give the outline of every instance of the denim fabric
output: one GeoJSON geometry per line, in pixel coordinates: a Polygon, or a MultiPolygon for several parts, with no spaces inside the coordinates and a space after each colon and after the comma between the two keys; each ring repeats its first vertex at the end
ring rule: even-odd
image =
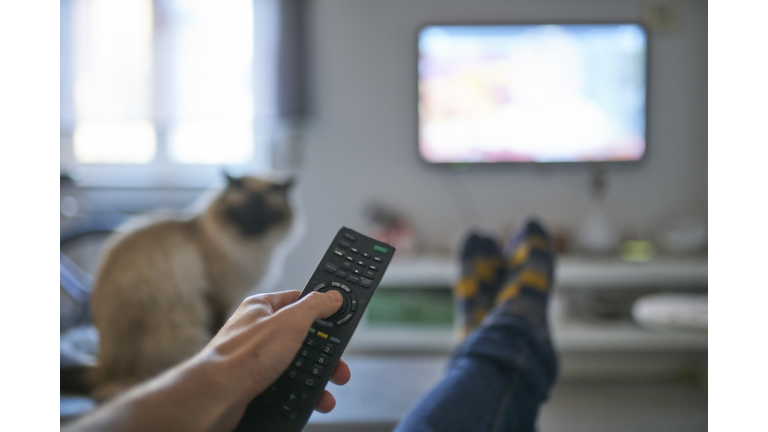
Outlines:
{"type": "Polygon", "coordinates": [[[531,325],[522,318],[511,315],[499,315],[473,333],[454,353],[444,378],[412,408],[396,427],[397,432],[433,431],[438,432],[465,431],[479,432],[490,431],[533,431],[540,404],[546,400],[557,375],[557,360],[546,328],[531,325]]]}

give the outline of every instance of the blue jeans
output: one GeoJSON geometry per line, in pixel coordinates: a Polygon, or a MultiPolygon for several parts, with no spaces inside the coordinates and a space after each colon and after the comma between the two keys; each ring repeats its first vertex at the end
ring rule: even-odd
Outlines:
{"type": "Polygon", "coordinates": [[[459,347],[452,358],[445,376],[401,421],[396,428],[396,432],[449,431],[533,431],[539,407],[546,400],[557,374],[557,362],[547,329],[531,325],[525,320],[513,315],[499,315],[491,324],[481,327],[471,334],[459,347]]]}

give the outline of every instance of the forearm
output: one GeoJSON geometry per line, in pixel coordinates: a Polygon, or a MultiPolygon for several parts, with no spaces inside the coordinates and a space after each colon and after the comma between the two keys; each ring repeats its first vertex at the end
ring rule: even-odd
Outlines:
{"type": "Polygon", "coordinates": [[[209,358],[203,359],[198,356],[170,370],[158,377],[134,388],[99,408],[96,411],[63,429],[67,432],[96,431],[171,431],[175,430],[194,431],[215,431],[232,429],[235,425],[221,424],[229,419],[240,417],[231,415],[231,410],[243,410],[244,406],[239,401],[235,391],[228,391],[225,381],[219,378],[222,370],[226,367],[223,363],[209,358]]]}

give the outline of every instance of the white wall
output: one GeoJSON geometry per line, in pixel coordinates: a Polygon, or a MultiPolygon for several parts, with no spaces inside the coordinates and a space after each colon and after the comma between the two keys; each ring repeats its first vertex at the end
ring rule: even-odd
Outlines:
{"type": "MultiPolygon", "coordinates": [[[[416,147],[416,31],[422,24],[443,22],[564,21],[639,21],[649,5],[660,4],[637,0],[413,0],[407,1],[319,0],[312,2],[312,71],[316,117],[308,129],[296,189],[307,219],[302,243],[291,253],[280,288],[301,289],[331,238],[342,224],[359,231],[366,227],[364,209],[371,200],[381,200],[407,214],[422,245],[430,249],[453,247],[459,235],[473,225],[501,232],[529,213],[538,213],[554,228],[575,229],[590,209],[589,167],[577,166],[534,167],[513,165],[472,167],[468,172],[454,172],[450,167],[430,166],[420,161],[416,147]]],[[[707,218],[707,3],[702,0],[660,2],[676,7],[678,23],[671,29],[650,32],[649,148],[646,159],[637,165],[607,166],[606,213],[627,232],[652,233],[662,221],[685,212],[707,218]]]]}

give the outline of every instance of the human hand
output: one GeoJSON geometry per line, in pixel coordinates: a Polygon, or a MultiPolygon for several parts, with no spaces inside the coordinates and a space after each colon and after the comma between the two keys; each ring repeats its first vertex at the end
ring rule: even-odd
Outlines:
{"type": "MultiPolygon", "coordinates": [[[[232,316],[202,351],[200,355],[210,355],[214,353],[230,364],[226,371],[238,376],[231,379],[241,385],[242,396],[248,403],[257,395],[263,391],[283,373],[295,357],[307,335],[310,326],[315,320],[332,315],[342,304],[341,294],[334,291],[326,293],[312,293],[299,301],[300,291],[286,291],[274,293],[254,295],[246,298],[232,316]]],[[[351,376],[347,363],[340,361],[331,378],[332,383],[339,385],[346,384],[351,376]]],[[[329,412],[335,405],[335,401],[330,393],[325,391],[316,409],[321,412],[329,412]]]]}
{"type": "MultiPolygon", "coordinates": [[[[250,401],[274,382],[289,365],[305,339],[312,322],[331,315],[343,304],[339,292],[322,293],[314,292],[299,300],[300,292],[294,290],[248,297],[214,337],[198,354],[154,378],[134,387],[88,415],[67,426],[64,430],[74,432],[111,430],[116,431],[160,431],[173,430],[196,431],[225,431],[234,429],[243,415],[250,401]]],[[[350,370],[345,362],[339,361],[330,381],[343,386],[350,378],[350,370]]],[[[335,399],[325,390],[315,409],[327,413],[335,407],[335,399]]]]}
{"type": "MultiPolygon", "coordinates": [[[[285,291],[283,292],[255,295],[247,298],[204,349],[192,361],[208,368],[209,374],[214,377],[213,385],[226,390],[232,399],[225,418],[218,424],[235,426],[243,414],[248,403],[257,395],[263,391],[283,373],[295,357],[308,333],[308,329],[315,320],[332,315],[343,304],[339,292],[311,293],[299,301],[300,291],[285,291]]],[[[346,384],[350,378],[349,366],[341,359],[329,380],[338,385],[346,384]]],[[[315,409],[320,412],[328,412],[335,407],[335,398],[325,389],[315,409]]]]}

